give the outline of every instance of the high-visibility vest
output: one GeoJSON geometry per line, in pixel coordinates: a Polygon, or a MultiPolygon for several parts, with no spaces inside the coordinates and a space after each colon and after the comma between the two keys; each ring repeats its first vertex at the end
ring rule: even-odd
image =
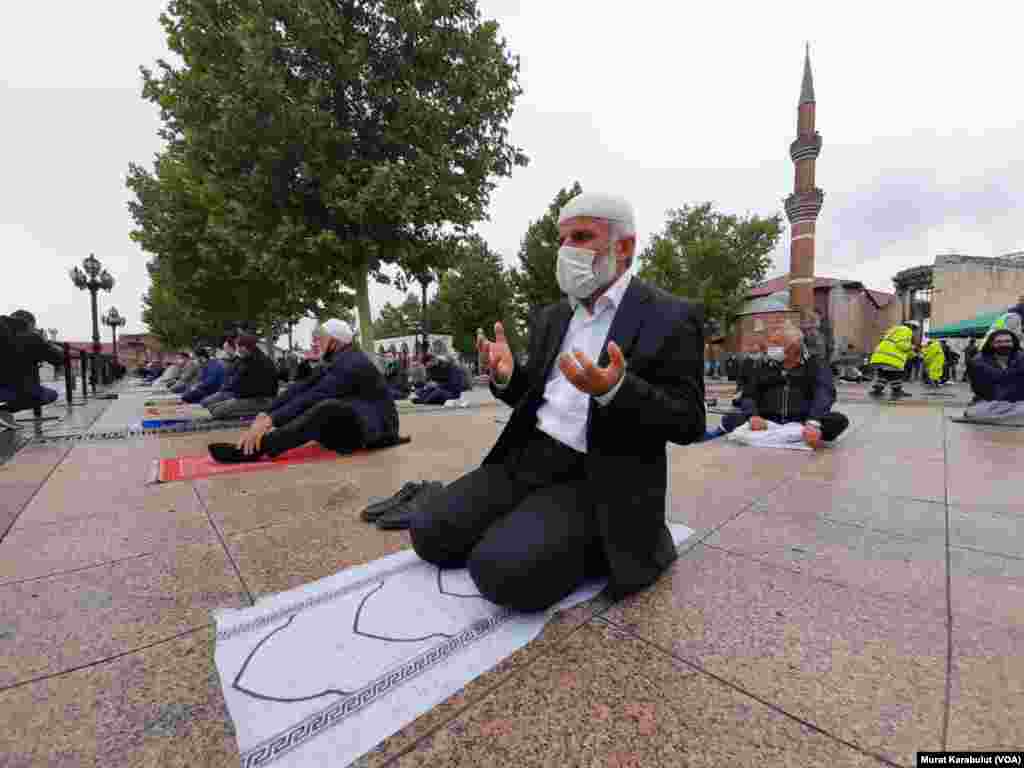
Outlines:
{"type": "Polygon", "coordinates": [[[898,325],[889,329],[876,348],[870,360],[870,365],[883,365],[899,370],[903,370],[912,351],[913,331],[905,325],[898,325]]]}
{"type": "Polygon", "coordinates": [[[941,344],[937,340],[933,340],[923,349],[923,361],[929,377],[933,381],[938,381],[942,379],[944,371],[945,361],[945,356],[941,344]]]}

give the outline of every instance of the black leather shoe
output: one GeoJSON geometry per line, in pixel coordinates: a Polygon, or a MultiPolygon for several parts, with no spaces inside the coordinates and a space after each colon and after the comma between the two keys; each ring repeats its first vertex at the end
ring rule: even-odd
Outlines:
{"type": "Polygon", "coordinates": [[[227,443],[215,443],[208,446],[208,451],[211,457],[216,461],[220,463],[242,463],[259,461],[264,454],[260,451],[255,452],[246,456],[243,451],[233,444],[227,443]]]}
{"type": "Polygon", "coordinates": [[[422,490],[423,484],[418,482],[406,482],[395,495],[388,499],[371,504],[361,512],[360,517],[364,522],[373,522],[377,519],[409,501],[422,490]]]}
{"type": "Polygon", "coordinates": [[[382,530],[404,530],[410,527],[412,518],[418,513],[424,502],[434,497],[443,491],[444,484],[437,481],[429,481],[424,484],[416,495],[411,499],[379,517],[375,521],[378,528],[382,530]]]}

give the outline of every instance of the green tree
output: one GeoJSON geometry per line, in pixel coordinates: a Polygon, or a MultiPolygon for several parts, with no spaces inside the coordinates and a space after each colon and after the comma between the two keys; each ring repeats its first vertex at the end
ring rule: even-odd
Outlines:
{"type": "Polygon", "coordinates": [[[582,187],[577,180],[570,188],[559,190],[544,215],[530,224],[521,242],[517,256],[519,265],[511,269],[509,275],[514,292],[514,319],[521,333],[525,327],[526,319],[533,310],[560,301],[563,295],[557,283],[555,268],[559,246],[558,219],[560,211],[568,201],[582,193],[582,187]]]}
{"type": "Polygon", "coordinates": [[[198,315],[178,299],[175,291],[168,284],[167,278],[150,265],[151,284],[149,290],[142,296],[142,319],[149,329],[161,342],[164,347],[170,349],[189,349],[205,338],[216,335],[221,325],[221,320],[213,317],[198,315]]]}
{"type": "Polygon", "coordinates": [[[454,349],[465,355],[474,355],[477,328],[485,329],[489,336],[496,320],[506,322],[511,344],[516,351],[522,351],[516,329],[507,325],[507,319],[512,311],[513,295],[508,276],[500,255],[491,250],[483,239],[472,235],[465,242],[455,267],[441,278],[438,295],[439,303],[445,307],[450,320],[454,349]]]}
{"type": "Polygon", "coordinates": [[[782,231],[781,215],[763,217],[755,215],[740,217],[717,212],[711,202],[668,211],[668,220],[663,231],[655,235],[641,254],[639,276],[673,294],[703,302],[708,321],[718,322],[725,331],[743,303],[751,287],[763,279],[771,265],[770,254],[777,244],[782,231]]]}
{"type": "Polygon", "coordinates": [[[517,58],[509,52],[495,22],[481,19],[475,0],[365,0],[171,0],[161,19],[170,47],[185,63],[179,68],[160,60],[157,73],[143,69],[143,97],[160,107],[166,146],[151,172],[133,163],[127,180],[137,199],[130,204],[137,243],[169,264],[183,291],[204,307],[232,303],[236,311],[284,319],[310,311],[339,285],[351,286],[367,349],[373,345],[368,279],[388,282],[384,265],[419,268],[445,232],[464,231],[484,217],[494,184],[528,159],[508,142],[506,125],[519,93],[517,58]]]}

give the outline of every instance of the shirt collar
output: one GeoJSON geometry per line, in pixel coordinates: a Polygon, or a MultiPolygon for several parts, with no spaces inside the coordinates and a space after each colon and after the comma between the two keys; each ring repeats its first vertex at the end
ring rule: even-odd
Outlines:
{"type": "MultiPolygon", "coordinates": [[[[623,275],[619,277],[595,303],[594,308],[596,310],[599,304],[607,300],[610,302],[613,310],[617,309],[631,281],[632,276],[630,271],[626,271],[623,275]]],[[[570,304],[573,310],[577,310],[582,303],[579,299],[569,296],[570,304]]]]}

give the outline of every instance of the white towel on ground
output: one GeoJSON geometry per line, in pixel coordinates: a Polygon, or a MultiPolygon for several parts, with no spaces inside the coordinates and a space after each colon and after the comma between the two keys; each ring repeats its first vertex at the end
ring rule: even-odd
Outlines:
{"type": "MultiPolygon", "coordinates": [[[[217,630],[215,660],[239,745],[242,766],[346,766],[538,636],[552,615],[598,595],[606,582],[590,582],[545,612],[524,615],[505,610],[480,597],[466,569],[441,571],[406,550],[290,591],[262,598],[252,608],[215,611],[217,630]]],[[[694,532],[682,525],[669,524],[677,546],[694,532]]]]}

